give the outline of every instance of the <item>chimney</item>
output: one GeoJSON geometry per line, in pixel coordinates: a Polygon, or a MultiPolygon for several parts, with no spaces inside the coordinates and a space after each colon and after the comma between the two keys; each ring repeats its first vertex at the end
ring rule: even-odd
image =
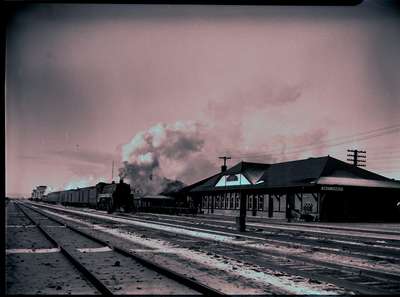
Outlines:
{"type": "Polygon", "coordinates": [[[220,159],[223,159],[224,161],[224,163],[221,167],[221,172],[225,172],[227,170],[226,161],[232,158],[230,157],[225,156],[221,157],[217,157],[220,159]]]}

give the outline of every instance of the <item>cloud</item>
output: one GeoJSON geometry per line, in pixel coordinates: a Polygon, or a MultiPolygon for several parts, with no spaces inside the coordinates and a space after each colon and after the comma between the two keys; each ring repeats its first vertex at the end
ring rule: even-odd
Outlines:
{"type": "Polygon", "coordinates": [[[159,123],[145,131],[141,131],[134,136],[130,142],[122,146],[122,154],[123,166],[120,170],[120,176],[128,179],[132,187],[139,190],[143,194],[156,194],[161,192],[170,187],[171,184],[178,182],[166,177],[176,176],[178,171],[185,170],[185,168],[193,165],[188,162],[188,157],[202,150],[204,142],[200,124],[192,121],[179,121],[172,124],[159,123]]]}
{"type": "Polygon", "coordinates": [[[254,82],[246,86],[236,87],[234,90],[220,96],[221,97],[214,100],[208,100],[207,113],[214,119],[223,120],[228,117],[233,118],[239,118],[246,113],[250,113],[255,110],[264,110],[276,106],[283,106],[297,101],[301,97],[304,87],[300,85],[287,85],[280,83],[268,82],[270,83],[254,82]]]}
{"type": "Polygon", "coordinates": [[[214,174],[219,171],[218,165],[216,163],[216,158],[213,162],[208,159],[205,153],[195,155],[187,160],[188,163],[190,163],[190,166],[186,166],[181,170],[177,176],[177,178],[184,181],[189,184],[194,183],[198,181],[214,174]]]}
{"type": "Polygon", "coordinates": [[[100,165],[104,165],[105,164],[109,165],[114,158],[116,157],[111,154],[87,149],[82,149],[78,147],[74,150],[69,150],[65,149],[59,150],[54,150],[48,151],[48,154],[61,157],[65,159],[72,160],[100,165]]]}
{"type": "Polygon", "coordinates": [[[322,155],[328,151],[329,147],[326,141],[329,134],[327,129],[321,128],[317,128],[317,129],[293,135],[289,137],[281,135],[280,138],[281,143],[283,144],[279,153],[279,157],[280,161],[285,161],[307,157],[314,157],[322,155]]]}
{"type": "Polygon", "coordinates": [[[87,177],[76,177],[65,184],[64,189],[65,190],[80,188],[82,188],[92,186],[98,183],[99,182],[105,182],[105,178],[104,177],[96,178],[93,176],[89,176],[87,177]]]}
{"type": "Polygon", "coordinates": [[[185,157],[190,153],[198,151],[202,148],[204,141],[200,133],[200,124],[193,122],[183,122],[179,121],[171,125],[160,123],[150,128],[146,131],[140,132],[135,135],[130,142],[122,146],[122,157],[123,161],[130,161],[134,163],[154,163],[154,166],[158,165],[158,160],[161,155],[171,159],[180,159],[185,157]]]}

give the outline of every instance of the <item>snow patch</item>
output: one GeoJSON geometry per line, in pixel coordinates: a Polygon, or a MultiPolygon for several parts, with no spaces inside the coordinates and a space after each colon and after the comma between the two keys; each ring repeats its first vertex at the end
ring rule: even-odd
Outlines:
{"type": "Polygon", "coordinates": [[[60,249],[58,248],[51,248],[47,249],[45,248],[42,248],[38,249],[6,249],[6,254],[17,254],[36,253],[40,254],[45,253],[51,253],[60,252],[60,249]]]}
{"type": "Polygon", "coordinates": [[[84,253],[102,252],[104,252],[112,251],[112,249],[106,246],[105,247],[95,248],[77,248],[78,251],[84,253]]]}
{"type": "MultiPolygon", "coordinates": [[[[43,210],[46,212],[63,218],[72,221],[92,227],[92,228],[127,240],[134,243],[155,249],[173,251],[180,256],[190,261],[194,261],[200,264],[208,266],[212,268],[221,270],[235,276],[240,276],[249,279],[253,281],[271,285],[289,294],[308,294],[329,295],[344,294],[343,290],[331,284],[310,284],[306,278],[296,277],[296,281],[293,280],[293,276],[284,275],[280,273],[279,277],[274,275],[277,272],[264,268],[259,268],[256,270],[243,266],[243,264],[233,259],[223,258],[212,258],[204,252],[194,251],[188,249],[175,247],[169,243],[162,240],[156,240],[147,238],[143,238],[139,235],[125,232],[117,229],[113,229],[91,224],[78,219],[75,219],[65,215],[57,214],[43,210]]],[[[228,242],[230,238],[226,236],[217,236],[213,234],[203,234],[200,232],[189,232],[192,234],[197,234],[201,237],[207,235],[208,238],[216,238],[228,242]]],[[[150,223],[139,225],[155,225],[150,223]]],[[[115,219],[116,221],[125,219],[115,219]]]]}

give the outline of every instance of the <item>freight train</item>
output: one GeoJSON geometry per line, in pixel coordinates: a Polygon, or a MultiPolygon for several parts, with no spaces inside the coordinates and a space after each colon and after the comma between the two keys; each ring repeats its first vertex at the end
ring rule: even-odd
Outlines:
{"type": "Polygon", "coordinates": [[[134,203],[133,205],[134,198],[129,184],[124,183],[122,178],[119,183],[112,182],[111,184],[101,182],[93,186],[68,190],[62,191],[52,192],[44,196],[41,200],[48,203],[75,206],[80,206],[89,207],[102,210],[107,210],[108,212],[112,212],[116,210],[121,210],[121,207],[125,212],[129,212],[133,209],[134,203]]]}
{"type": "Polygon", "coordinates": [[[147,196],[139,197],[135,198],[135,210],[139,212],[155,213],[164,214],[178,215],[183,214],[196,214],[196,208],[192,207],[190,201],[185,201],[179,197],[174,197],[171,195],[167,196],[161,195],[145,195],[147,196]]]}

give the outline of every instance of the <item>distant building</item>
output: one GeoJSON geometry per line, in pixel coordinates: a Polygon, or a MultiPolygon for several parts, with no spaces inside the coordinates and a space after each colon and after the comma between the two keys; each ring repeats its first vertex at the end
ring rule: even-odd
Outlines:
{"type": "Polygon", "coordinates": [[[396,205],[400,202],[400,182],[385,177],[364,169],[349,164],[329,156],[271,164],[241,162],[227,170],[216,174],[180,190],[181,195],[185,195],[199,211],[210,214],[239,215],[240,201],[241,194],[246,197],[247,216],[254,216],[275,219],[285,219],[289,217],[323,221],[400,221],[399,206],[396,205]]]}
{"type": "Polygon", "coordinates": [[[42,200],[45,195],[45,191],[46,193],[47,186],[37,186],[36,189],[33,189],[31,197],[32,200],[42,200]]]}

